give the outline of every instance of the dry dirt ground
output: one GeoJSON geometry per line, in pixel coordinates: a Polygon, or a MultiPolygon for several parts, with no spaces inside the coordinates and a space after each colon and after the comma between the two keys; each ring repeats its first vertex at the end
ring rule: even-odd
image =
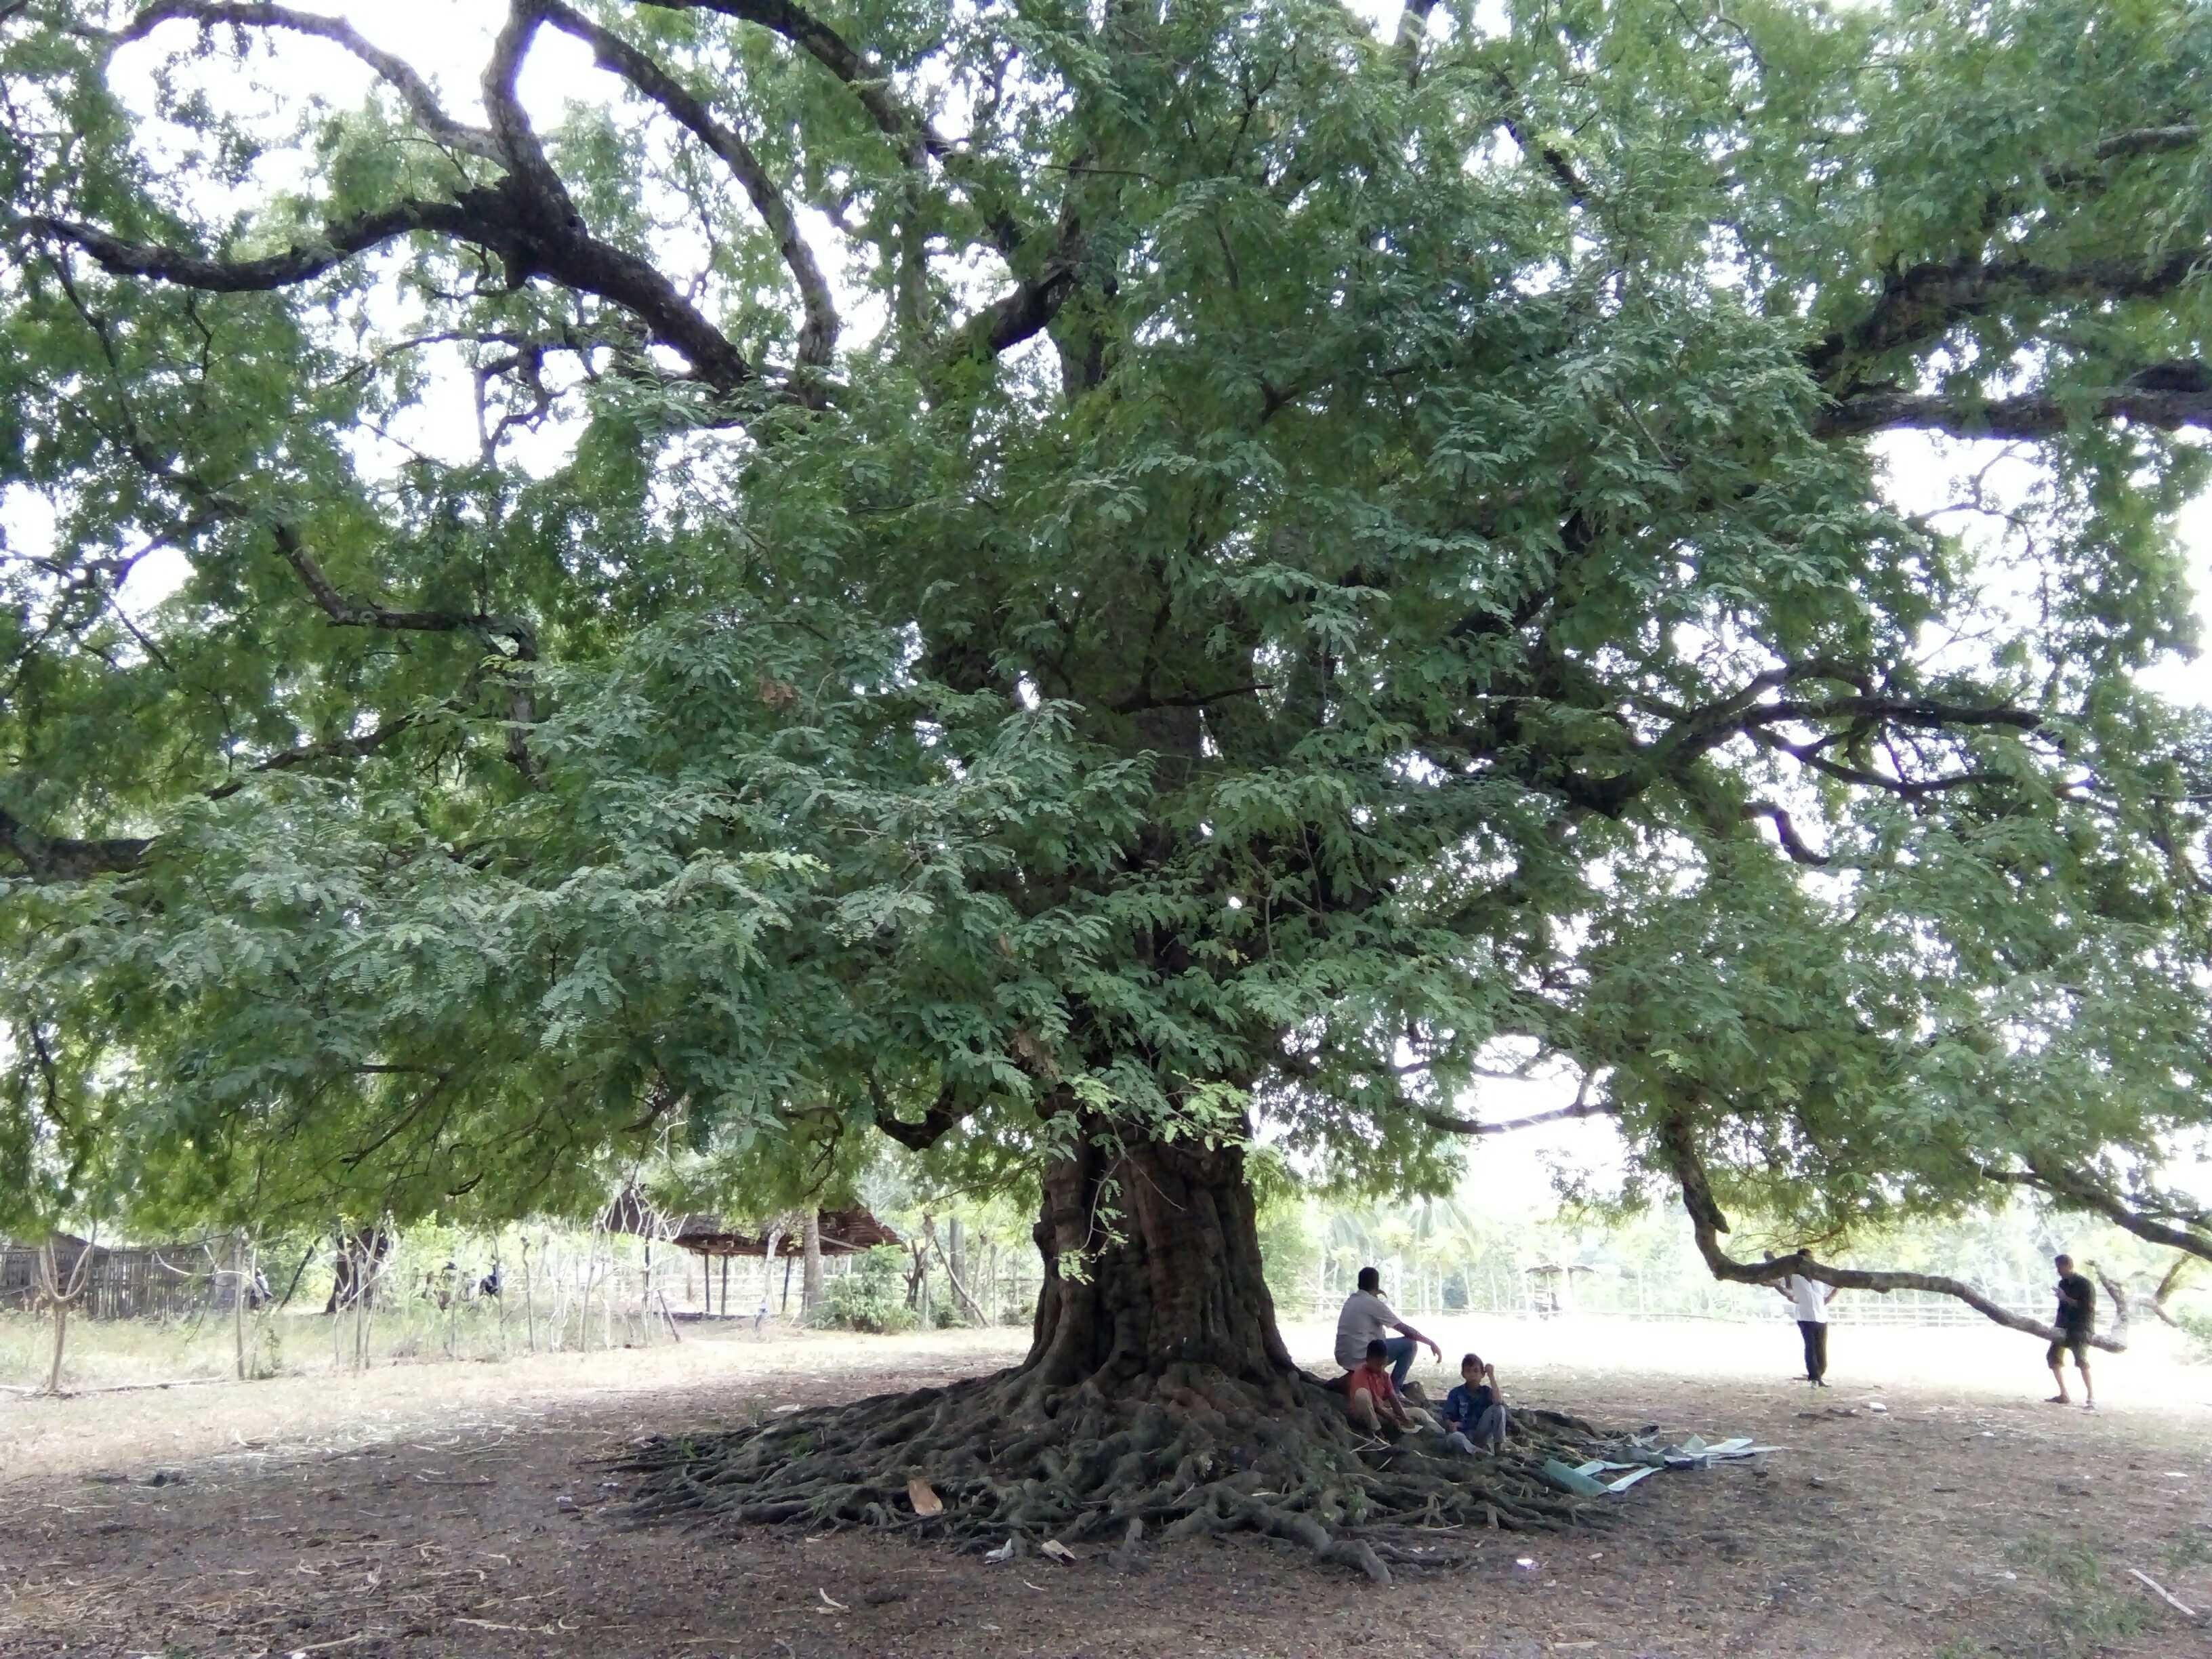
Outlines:
{"type": "MultiPolygon", "coordinates": [[[[1784,1380],[1796,1346],[1792,1328],[1435,1321],[1449,1354],[1479,1343],[1517,1395],[1619,1425],[1755,1434],[1788,1449],[1750,1464],[1656,1476],[1614,1504],[1613,1525],[1567,1535],[1478,1534],[1471,1565],[1378,1587],[1258,1540],[1161,1551],[1125,1575],[1094,1550],[1066,1566],[1031,1557],[999,1566],[916,1543],[775,1529],[719,1539],[621,1525],[618,1486],[588,1462],[649,1431],[730,1422],[796,1402],[852,1397],[984,1370],[1016,1355],[1019,1333],[760,1340],[694,1329],[678,1347],[40,1401],[0,1395],[0,1655],[683,1656],[684,1659],[1004,1659],[1364,1654],[1424,1659],[1705,1659],[1705,1656],[2212,1655],[2212,1632],[2171,1610],[2125,1572],[2139,1567],[2193,1608],[2212,1607],[2212,1372],[2137,1353],[2103,1360],[2106,1408],[2097,1417],[2045,1405],[2039,1351],[2005,1332],[1837,1328],[1834,1387],[1817,1395],[1784,1380]]],[[[1295,1328],[1293,1350],[1318,1363],[1328,1332],[1295,1328]]]]}

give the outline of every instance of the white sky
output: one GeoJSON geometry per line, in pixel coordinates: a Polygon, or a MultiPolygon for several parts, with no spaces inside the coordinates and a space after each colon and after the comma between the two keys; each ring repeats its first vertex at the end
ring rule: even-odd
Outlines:
{"type": "MultiPolygon", "coordinates": [[[[404,55],[439,85],[448,112],[465,121],[483,118],[476,82],[505,6],[497,0],[378,0],[334,4],[306,0],[308,9],[347,15],[372,41],[404,55]]],[[[1470,1159],[1478,1189],[1498,1183],[1517,1192],[1544,1185],[1556,1160],[1604,1173],[1619,1168],[1620,1142],[1608,1123],[1585,1121],[1480,1142],[1470,1159]]],[[[1986,462],[1996,446],[1940,442],[1917,434],[1895,434],[1884,441],[1897,505],[1924,512],[1956,499],[1955,481],[1986,462]]],[[[605,97],[611,86],[580,44],[548,29],[533,49],[520,90],[533,117],[550,126],[568,99],[605,97]]],[[[271,31],[281,45],[287,89],[346,107],[361,100],[371,82],[365,68],[334,46],[271,31]]],[[[1486,1118],[1508,1118],[1565,1103],[1572,1095],[1569,1085],[1492,1083],[1483,1085],[1462,1109],[1486,1118]]],[[[2212,501],[2199,500],[2183,516],[2180,531],[2193,566],[2200,624],[2212,639],[2212,501]]],[[[2151,684],[2177,700],[2212,705],[2212,669],[2175,662],[2149,675],[2151,684]]],[[[173,589],[184,574],[180,561],[172,558],[142,563],[124,595],[131,609],[143,609],[173,589]]],[[[425,434],[439,450],[473,451],[473,415],[456,398],[447,432],[425,434]]],[[[118,60],[119,89],[144,88],[159,47],[149,43],[118,60]]],[[[39,539],[36,515],[19,499],[0,504],[0,517],[19,546],[39,539]]],[[[1353,0],[1376,18],[1379,32],[1393,29],[1399,7],[1390,0],[1353,0]]],[[[841,251],[826,244],[817,219],[812,224],[818,257],[834,283],[841,251]]],[[[170,38],[181,37],[187,26],[171,25],[170,38]]]]}

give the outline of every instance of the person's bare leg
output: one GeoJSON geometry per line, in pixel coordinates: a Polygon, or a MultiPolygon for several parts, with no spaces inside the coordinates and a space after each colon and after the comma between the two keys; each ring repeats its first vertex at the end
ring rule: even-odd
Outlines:
{"type": "Polygon", "coordinates": [[[2095,1411],[2095,1405],[2091,1372],[2085,1351],[2076,1355],[2076,1364],[2083,1387],[2085,1410],[2095,1411]]]}
{"type": "Polygon", "coordinates": [[[2050,1403],[2072,1404],[2063,1370],[2063,1355],[2059,1358],[2050,1361],[2050,1368],[2058,1391],[2050,1403]]]}
{"type": "Polygon", "coordinates": [[[1380,1435],[1381,1426],[1372,1395],[1368,1389],[1362,1388],[1352,1390],[1348,1396],[1348,1413],[1356,1425],[1370,1434],[1380,1435]]]}

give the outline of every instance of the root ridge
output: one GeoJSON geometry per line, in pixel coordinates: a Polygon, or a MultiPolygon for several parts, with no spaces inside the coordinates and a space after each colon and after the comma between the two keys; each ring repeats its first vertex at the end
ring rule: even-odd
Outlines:
{"type": "Polygon", "coordinates": [[[1164,1544],[1243,1530],[1301,1545],[1319,1558],[1388,1583],[1391,1566],[1441,1565],[1465,1558],[1462,1528],[1565,1529],[1596,1518],[1588,1504],[1553,1490],[1540,1471],[1547,1457],[1576,1462],[1602,1450],[1606,1436],[1583,1419],[1541,1411],[1522,1412],[1504,1451],[1472,1457],[1449,1451],[1434,1433],[1377,1442],[1352,1427],[1338,1398],[1302,1377],[1255,1382],[1219,1375],[1139,1378],[1107,1389],[1093,1380],[1054,1390],[1021,1372],[804,1411],[734,1431],[653,1437],[611,1465],[642,1479],[629,1509],[635,1521],[684,1522],[714,1528],[796,1521],[819,1530],[862,1527],[945,1540],[970,1550],[1119,1538],[1116,1565],[1133,1565],[1142,1539],[1164,1544]],[[943,1504],[939,1514],[917,1513],[908,1488],[922,1480],[943,1504]]]}

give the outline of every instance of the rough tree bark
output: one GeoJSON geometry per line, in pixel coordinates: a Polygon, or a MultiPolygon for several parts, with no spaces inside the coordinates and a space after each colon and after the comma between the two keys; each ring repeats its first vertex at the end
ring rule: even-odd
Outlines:
{"type": "Polygon", "coordinates": [[[804,1213],[802,1226],[802,1317],[811,1317],[820,1304],[823,1292],[823,1274],[818,1210],[809,1207],[804,1213]]]}
{"type": "Polygon", "coordinates": [[[1539,1472],[1547,1456],[1581,1461],[1601,1438],[1587,1423],[1528,1411],[1504,1453],[1474,1459],[1449,1452],[1434,1432],[1371,1441],[1352,1425],[1337,1396],[1294,1364],[1276,1328],[1240,1146],[1132,1139],[1102,1122],[1085,1125],[1073,1153],[1050,1167],[1036,1236],[1046,1267],[1028,1357],[1000,1375],[848,1406],[823,1407],[718,1437],[688,1436],[653,1441],[619,1466],[646,1477],[635,1507],[641,1516],[885,1528],[950,1537],[969,1547],[1118,1535],[1127,1549],[1149,1531],[1166,1540],[1243,1528],[1289,1540],[1386,1581],[1390,1563],[1439,1564],[1458,1553],[1439,1528],[1565,1528],[1585,1518],[1583,1504],[1553,1490],[1539,1472]],[[908,1491],[913,1480],[925,1480],[944,1505],[942,1514],[917,1514],[908,1491]]]}
{"type": "Polygon", "coordinates": [[[1240,1385],[1288,1407],[1302,1377],[1280,1339],[1261,1268],[1254,1203],[1243,1177],[1242,1149],[1186,1142],[1097,1144],[1087,1137],[1076,1155],[1056,1164],[1047,1177],[1043,1209],[1035,1235],[1045,1267],[1030,1353],[1021,1370],[1042,1389],[1066,1388],[1093,1379],[1103,1388],[1121,1389],[1154,1376],[1165,1384],[1240,1385]]]}

